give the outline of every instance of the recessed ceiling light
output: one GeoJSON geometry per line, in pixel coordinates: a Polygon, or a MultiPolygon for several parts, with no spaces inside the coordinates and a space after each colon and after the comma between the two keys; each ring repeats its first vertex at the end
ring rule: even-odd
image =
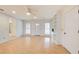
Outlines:
{"type": "Polygon", "coordinates": [[[39,18],[35,16],[32,18],[36,19],[39,18]]]}
{"type": "Polygon", "coordinates": [[[27,12],[26,15],[31,15],[31,13],[29,12],[27,12]]]}
{"type": "Polygon", "coordinates": [[[17,13],[15,12],[17,11],[12,11],[13,14],[17,13]]]}

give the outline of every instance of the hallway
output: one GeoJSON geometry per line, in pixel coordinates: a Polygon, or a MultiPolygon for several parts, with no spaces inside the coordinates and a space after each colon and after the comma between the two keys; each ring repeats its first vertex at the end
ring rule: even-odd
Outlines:
{"type": "Polygon", "coordinates": [[[35,36],[29,37],[30,36],[26,37],[22,37],[14,39],[11,40],[2,44],[0,44],[0,53],[8,53],[12,54],[10,53],[14,54],[12,53],[16,54],[14,53],[27,54],[69,54],[69,53],[65,48],[60,45],[57,45],[53,43],[51,43],[51,41],[50,37],[39,36],[35,36]]]}

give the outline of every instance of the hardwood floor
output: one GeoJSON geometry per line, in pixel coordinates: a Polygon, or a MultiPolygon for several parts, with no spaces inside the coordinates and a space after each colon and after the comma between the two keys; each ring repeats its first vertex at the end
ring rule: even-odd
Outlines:
{"type": "Polygon", "coordinates": [[[20,54],[68,54],[69,53],[62,45],[58,45],[51,43],[51,41],[50,37],[38,36],[33,36],[31,37],[24,37],[16,38],[2,44],[0,44],[0,53],[2,54],[6,54],[4,53],[9,54],[17,54],[15,53],[20,54]]]}

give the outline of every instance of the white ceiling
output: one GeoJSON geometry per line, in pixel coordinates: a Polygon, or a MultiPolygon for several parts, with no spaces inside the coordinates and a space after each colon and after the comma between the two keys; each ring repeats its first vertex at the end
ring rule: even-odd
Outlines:
{"type": "Polygon", "coordinates": [[[16,17],[24,20],[32,20],[34,16],[39,17],[36,19],[40,19],[38,20],[43,19],[50,19],[63,7],[61,6],[55,5],[57,6],[53,5],[28,5],[30,6],[24,5],[12,5],[14,6],[10,5],[9,6],[7,5],[3,5],[5,6],[0,6],[0,9],[4,9],[3,13],[4,12],[8,14],[16,17]],[[26,15],[27,10],[28,12],[27,8],[29,8],[32,14],[33,15],[26,15]],[[13,11],[17,12],[14,14],[11,12],[13,11]]]}

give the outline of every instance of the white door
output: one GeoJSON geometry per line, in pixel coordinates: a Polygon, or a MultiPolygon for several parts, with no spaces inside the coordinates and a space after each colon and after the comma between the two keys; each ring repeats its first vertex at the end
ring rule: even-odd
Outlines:
{"type": "Polygon", "coordinates": [[[63,43],[64,41],[63,45],[72,53],[78,53],[79,45],[79,37],[78,39],[79,35],[78,37],[79,33],[78,35],[79,25],[78,13],[78,9],[76,7],[74,8],[64,15],[64,25],[65,23],[64,27],[64,31],[63,35],[64,33],[63,43]]]}

